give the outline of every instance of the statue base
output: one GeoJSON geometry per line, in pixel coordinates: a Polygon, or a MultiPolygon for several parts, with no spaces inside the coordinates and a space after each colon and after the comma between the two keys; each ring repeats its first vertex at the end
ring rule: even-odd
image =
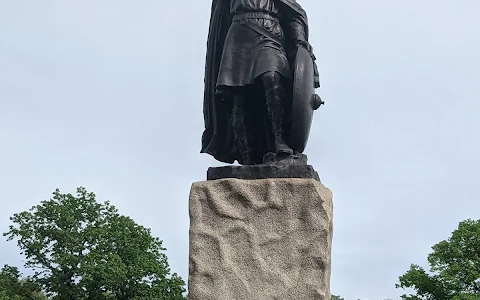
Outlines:
{"type": "Polygon", "coordinates": [[[278,155],[273,153],[269,153],[265,155],[263,164],[255,165],[234,166],[210,167],[207,172],[207,180],[215,180],[228,178],[232,178],[248,180],[275,178],[294,178],[313,179],[321,182],[318,174],[311,165],[307,165],[307,156],[303,154],[285,155],[278,155]]]}
{"type": "Polygon", "coordinates": [[[253,180],[226,179],[193,183],[190,195],[190,247],[188,292],[190,300],[276,300],[330,300],[331,251],[333,228],[333,215],[332,192],[315,179],[276,179],[253,180]]]}

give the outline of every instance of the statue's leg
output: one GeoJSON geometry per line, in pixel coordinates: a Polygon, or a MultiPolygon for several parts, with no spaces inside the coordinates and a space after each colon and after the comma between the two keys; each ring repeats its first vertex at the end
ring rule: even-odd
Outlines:
{"type": "Polygon", "coordinates": [[[272,129],[275,148],[275,152],[278,154],[284,153],[289,154],[293,154],[293,150],[286,144],[283,130],[284,112],[284,103],[286,99],[286,94],[282,83],[282,79],[280,74],[276,72],[267,72],[262,75],[262,80],[265,92],[266,105],[272,129]]]}
{"type": "Polygon", "coordinates": [[[249,135],[247,120],[247,106],[245,94],[242,90],[238,90],[233,93],[232,127],[234,134],[238,152],[242,159],[242,165],[249,165],[254,164],[252,157],[252,150],[250,146],[249,135]]]}

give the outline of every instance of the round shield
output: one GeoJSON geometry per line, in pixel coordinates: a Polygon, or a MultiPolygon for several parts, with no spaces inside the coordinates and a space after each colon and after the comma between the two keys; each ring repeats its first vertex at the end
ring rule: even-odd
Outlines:
{"type": "Polygon", "coordinates": [[[314,77],[314,64],[313,59],[309,51],[304,46],[299,46],[294,63],[294,71],[293,92],[291,118],[291,129],[289,139],[289,146],[295,151],[302,153],[305,149],[308,139],[314,110],[318,109],[321,104],[323,103],[319,96],[315,94],[314,77]]]}

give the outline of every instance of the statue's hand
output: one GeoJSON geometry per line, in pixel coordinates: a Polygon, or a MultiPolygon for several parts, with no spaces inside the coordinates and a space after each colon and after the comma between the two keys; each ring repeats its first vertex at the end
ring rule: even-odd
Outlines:
{"type": "Polygon", "coordinates": [[[296,44],[297,42],[297,46],[298,45],[305,47],[306,49],[310,51],[311,46],[307,41],[303,40],[297,40],[296,44]]]}

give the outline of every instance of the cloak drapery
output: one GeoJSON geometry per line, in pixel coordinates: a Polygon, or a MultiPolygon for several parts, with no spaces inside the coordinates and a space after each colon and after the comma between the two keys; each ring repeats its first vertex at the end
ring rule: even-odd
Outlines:
{"type": "MultiPolygon", "coordinates": [[[[217,80],[226,37],[232,21],[232,17],[230,13],[230,1],[224,0],[213,0],[212,4],[208,38],[207,43],[207,50],[204,82],[205,86],[203,111],[204,115],[205,129],[202,136],[202,146],[201,153],[208,153],[221,162],[232,163],[236,160],[242,165],[241,158],[234,146],[234,136],[232,131],[231,116],[232,102],[219,100],[216,91],[217,80]]],[[[281,7],[284,14],[291,16],[301,24],[305,40],[308,41],[308,23],[306,13],[299,4],[292,0],[276,0],[281,7]]],[[[296,45],[287,43],[286,48],[287,53],[296,49],[296,45]]]]}

